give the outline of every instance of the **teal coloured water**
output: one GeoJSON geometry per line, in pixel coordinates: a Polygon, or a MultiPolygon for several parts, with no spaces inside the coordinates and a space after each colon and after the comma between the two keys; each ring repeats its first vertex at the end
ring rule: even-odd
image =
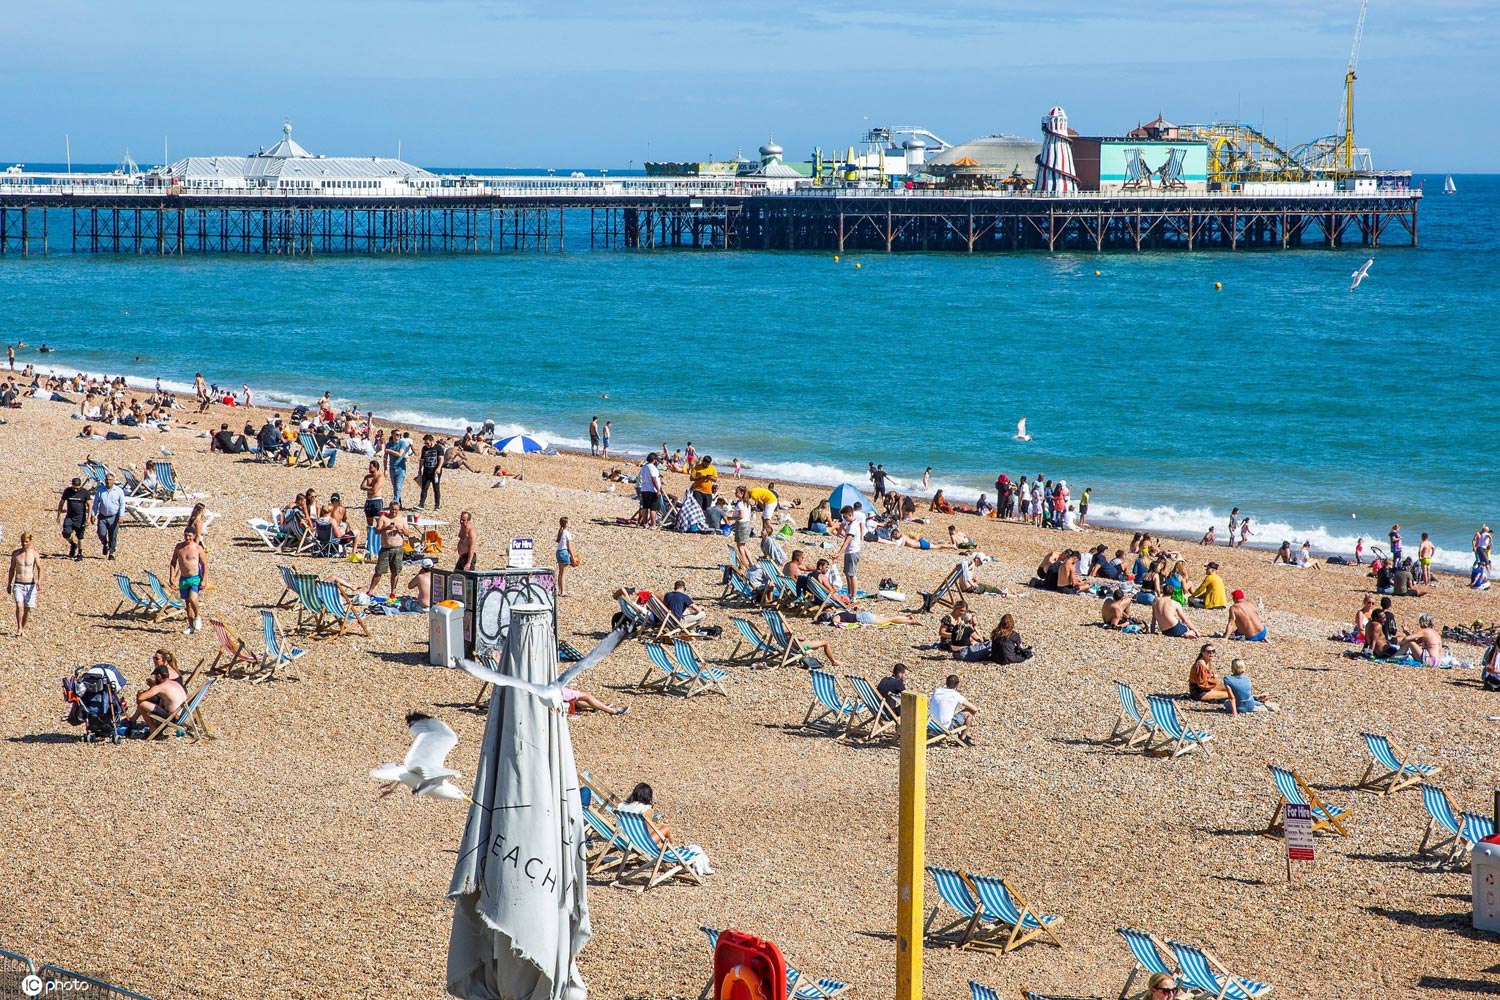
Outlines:
{"type": "Polygon", "coordinates": [[[1442,177],[1426,177],[1419,248],[1089,255],[870,255],[633,251],[478,256],[281,258],[84,256],[0,259],[5,339],[49,344],[51,367],[188,383],[196,370],[223,386],[251,385],[259,400],[313,399],[327,389],[387,417],[455,430],[490,419],[565,446],[583,443],[589,417],[613,420],[615,449],[635,452],[690,441],[725,465],[735,456],[766,477],[862,481],[867,462],[879,461],[909,483],[931,465],[934,484],[968,499],[989,490],[997,473],[1067,479],[1075,496],[1093,486],[1095,519],[1196,535],[1237,506],[1254,517],[1258,543],[1311,539],[1316,551],[1349,553],[1357,536],[1379,543],[1396,520],[1412,548],[1419,531],[1431,531],[1446,565],[1465,568],[1474,528],[1500,518],[1500,465],[1493,461],[1500,284],[1500,176],[1457,176],[1458,195],[1439,195],[1442,177]],[[1349,292],[1349,274],[1370,255],[1375,262],[1361,288],[1349,292]],[[1033,441],[1011,440],[1023,415],[1033,441]]]}

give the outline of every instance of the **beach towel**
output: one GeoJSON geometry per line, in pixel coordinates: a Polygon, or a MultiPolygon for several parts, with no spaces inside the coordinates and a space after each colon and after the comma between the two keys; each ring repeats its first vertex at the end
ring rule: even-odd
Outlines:
{"type": "Polygon", "coordinates": [[[683,497],[678,510],[674,525],[675,530],[682,532],[710,532],[711,530],[701,507],[689,490],[683,497]]]}

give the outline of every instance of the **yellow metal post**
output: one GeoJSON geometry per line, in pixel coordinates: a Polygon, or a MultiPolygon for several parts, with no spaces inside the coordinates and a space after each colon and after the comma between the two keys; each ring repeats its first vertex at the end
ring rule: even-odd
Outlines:
{"type": "Polygon", "coordinates": [[[907,692],[902,695],[900,734],[899,815],[896,1000],[922,1000],[922,928],[925,845],[925,809],[926,787],[925,758],[928,709],[926,696],[907,692]]]}

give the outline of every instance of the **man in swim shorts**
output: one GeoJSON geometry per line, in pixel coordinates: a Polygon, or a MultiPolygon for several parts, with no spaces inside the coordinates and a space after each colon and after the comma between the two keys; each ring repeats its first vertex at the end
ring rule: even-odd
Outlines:
{"type": "Polygon", "coordinates": [[[382,575],[388,573],[390,577],[390,597],[395,599],[399,575],[403,565],[405,543],[410,533],[405,524],[405,516],[401,514],[399,506],[394,503],[378,516],[373,526],[379,538],[381,547],[367,592],[372,595],[382,575]]]}
{"type": "Polygon", "coordinates": [[[1233,602],[1229,609],[1229,619],[1222,638],[1261,642],[1268,641],[1267,630],[1261,621],[1256,606],[1249,602],[1243,590],[1237,589],[1232,592],[1233,602]]]}
{"type": "Polygon", "coordinates": [[[184,635],[192,635],[201,629],[199,595],[206,566],[206,552],[198,540],[196,531],[191,527],[184,529],[183,540],[175,546],[169,561],[170,581],[178,586],[179,594],[185,603],[188,626],[184,631],[184,635]]]}
{"type": "Polygon", "coordinates": [[[1427,532],[1422,532],[1418,552],[1418,556],[1421,572],[1421,581],[1426,584],[1432,584],[1431,564],[1435,551],[1435,546],[1431,541],[1427,532]]]}
{"type": "Polygon", "coordinates": [[[20,547],[13,551],[8,569],[7,589],[11,591],[15,604],[15,613],[18,638],[22,637],[31,612],[36,606],[42,572],[41,560],[32,543],[33,537],[30,532],[22,532],[20,547]]]}
{"type": "Polygon", "coordinates": [[[1199,634],[1183,608],[1174,600],[1163,598],[1153,602],[1152,606],[1153,623],[1160,634],[1169,637],[1182,637],[1197,638],[1199,634]]]}

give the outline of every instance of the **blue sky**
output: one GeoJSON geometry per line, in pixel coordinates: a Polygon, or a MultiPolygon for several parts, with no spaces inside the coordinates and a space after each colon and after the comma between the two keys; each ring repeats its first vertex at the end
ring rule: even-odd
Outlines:
{"type": "MultiPolygon", "coordinates": [[[[140,4],[106,0],[12,4],[6,13],[7,95],[0,154],[7,161],[60,161],[68,133],[75,162],[115,162],[127,146],[142,164],[160,162],[164,135],[173,155],[242,153],[276,140],[284,114],[309,149],[332,155],[402,152],[416,163],[446,166],[600,166],[751,153],[772,131],[791,157],[854,143],[873,124],[923,124],[952,143],[1000,130],[1035,135],[1044,110],[1061,103],[1080,132],[1114,135],[1162,112],[1175,121],[1248,120],[1293,144],[1335,131],[1358,3],[1262,1],[1245,10],[1179,0],[1133,5],[1113,0],[1072,0],[1067,5],[867,0],[618,3],[517,0],[270,0],[225,4],[140,4]]],[[[1453,172],[1499,170],[1500,17],[1493,2],[1372,0],[1361,57],[1356,102],[1357,136],[1382,166],[1453,172]]]]}

